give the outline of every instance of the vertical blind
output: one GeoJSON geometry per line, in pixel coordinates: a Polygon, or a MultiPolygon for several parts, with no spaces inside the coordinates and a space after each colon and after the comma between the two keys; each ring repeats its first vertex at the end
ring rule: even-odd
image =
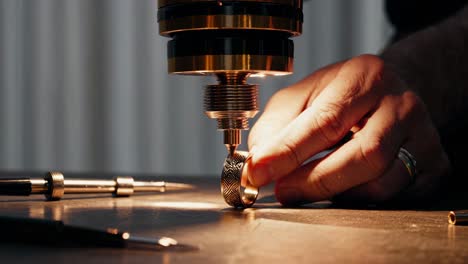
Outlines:
{"type": "MultiPolygon", "coordinates": [[[[214,80],[209,78],[169,76],[166,69],[166,39],[158,35],[158,27],[156,19],[157,0],[0,0],[0,170],[37,170],[58,169],[68,171],[99,171],[161,174],[218,175],[226,154],[221,135],[216,130],[216,122],[204,116],[202,105],[202,88],[214,80]]],[[[385,18],[382,0],[306,0],[304,6],[304,35],[295,39],[295,72],[292,76],[249,80],[261,84],[261,107],[275,91],[302,78],[324,65],[362,53],[376,53],[384,46],[391,32],[385,18]]]]}

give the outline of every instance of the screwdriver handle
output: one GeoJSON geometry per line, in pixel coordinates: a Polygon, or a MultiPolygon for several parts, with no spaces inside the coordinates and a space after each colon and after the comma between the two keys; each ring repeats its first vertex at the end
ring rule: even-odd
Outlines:
{"type": "Polygon", "coordinates": [[[16,179],[10,178],[12,179],[0,179],[0,193],[7,195],[27,196],[31,194],[32,189],[32,185],[30,179],[28,178],[14,178],[16,179]]]}

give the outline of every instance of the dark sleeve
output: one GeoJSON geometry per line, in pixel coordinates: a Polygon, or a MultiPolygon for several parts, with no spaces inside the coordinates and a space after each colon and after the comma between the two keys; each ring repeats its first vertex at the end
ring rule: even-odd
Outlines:
{"type": "Polygon", "coordinates": [[[394,26],[397,35],[404,36],[412,33],[437,23],[454,14],[468,4],[468,0],[386,0],[386,6],[385,6],[387,15],[390,22],[394,26]]]}

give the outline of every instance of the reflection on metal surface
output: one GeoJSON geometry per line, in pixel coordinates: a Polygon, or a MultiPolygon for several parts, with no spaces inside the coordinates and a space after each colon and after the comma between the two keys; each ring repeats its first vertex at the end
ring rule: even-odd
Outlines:
{"type": "Polygon", "coordinates": [[[41,206],[34,206],[29,207],[27,213],[28,217],[33,218],[46,218],[59,221],[60,220],[64,220],[64,216],[66,215],[66,206],[60,205],[58,206],[49,207],[41,206]]]}
{"type": "MultiPolygon", "coordinates": [[[[187,4],[199,2],[216,2],[221,5],[222,5],[223,1],[219,0],[159,0],[158,3],[158,7],[174,5],[179,4],[187,4]]],[[[271,3],[287,5],[292,5],[290,6],[297,5],[301,5],[302,7],[302,2],[299,2],[295,0],[243,0],[241,1],[248,2],[260,2],[271,3]]]]}
{"type": "MultiPolygon", "coordinates": [[[[106,231],[107,233],[114,234],[118,234],[119,230],[118,232],[118,229],[114,228],[107,228],[106,231]]],[[[127,234],[129,233],[125,233],[123,234],[127,234]]]]}
{"type": "Polygon", "coordinates": [[[178,209],[199,210],[214,209],[218,209],[222,208],[218,205],[213,203],[190,202],[151,202],[151,204],[155,207],[167,208],[178,209]]]}
{"type": "Polygon", "coordinates": [[[84,180],[76,179],[65,179],[64,182],[66,187],[65,192],[68,193],[73,193],[77,194],[82,193],[113,193],[116,188],[116,182],[112,180],[94,180],[96,179],[91,180],[83,179],[84,180]]]}
{"type": "Polygon", "coordinates": [[[244,210],[240,212],[241,211],[234,211],[232,210],[223,212],[220,222],[224,224],[231,224],[232,222],[236,222],[240,219],[244,221],[246,222],[244,223],[250,223],[256,220],[256,214],[255,210],[251,208],[248,208],[244,210]]]}
{"type": "Polygon", "coordinates": [[[44,218],[45,216],[45,208],[43,207],[32,207],[28,208],[28,216],[31,218],[44,218]]]}
{"type": "Polygon", "coordinates": [[[45,179],[30,179],[31,187],[31,193],[44,193],[48,191],[48,181],[45,179]]]}
{"type": "Polygon", "coordinates": [[[234,55],[226,54],[220,55],[206,54],[208,55],[189,56],[170,58],[168,60],[168,71],[175,74],[196,75],[221,74],[229,72],[240,72],[260,74],[267,76],[279,76],[291,74],[293,71],[293,58],[286,56],[279,56],[267,55],[267,56],[247,54],[234,55]]]}
{"type": "Polygon", "coordinates": [[[116,177],[114,180],[116,184],[116,188],[115,193],[116,196],[131,196],[134,192],[134,181],[132,177],[128,176],[119,176],[121,177],[116,177]]]}
{"type": "Polygon", "coordinates": [[[251,209],[252,208],[247,208],[247,209],[243,211],[243,214],[245,218],[248,221],[246,222],[251,222],[255,220],[256,218],[255,210],[251,209]]]}
{"type": "Polygon", "coordinates": [[[58,200],[62,198],[65,192],[64,177],[62,173],[54,171],[48,173],[45,179],[48,181],[48,190],[45,194],[46,198],[49,200],[58,200]]]}
{"type": "Polygon", "coordinates": [[[159,239],[159,243],[164,246],[177,245],[178,243],[177,241],[171,238],[167,237],[163,237],[159,239]]]}
{"type": "Polygon", "coordinates": [[[166,253],[164,253],[162,259],[162,263],[165,264],[170,264],[171,262],[171,255],[166,253]]]}
{"type": "Polygon", "coordinates": [[[79,203],[67,204],[59,203],[53,204],[37,203],[29,204],[26,210],[26,215],[32,218],[47,218],[57,220],[67,220],[71,214],[86,212],[90,210],[112,210],[119,219],[127,219],[131,216],[134,209],[150,209],[154,213],[159,213],[159,209],[174,209],[174,212],[194,212],[215,211],[226,208],[224,206],[216,203],[179,201],[155,201],[150,199],[144,200],[126,199],[122,200],[118,199],[89,199],[91,200],[83,199],[79,203]]]}
{"type": "Polygon", "coordinates": [[[64,208],[62,207],[54,207],[51,211],[52,215],[51,219],[56,220],[58,221],[63,219],[64,212],[64,208]]]}
{"type": "Polygon", "coordinates": [[[130,238],[130,234],[128,232],[124,232],[122,235],[122,238],[126,240],[128,240],[130,238]]]}
{"type": "Polygon", "coordinates": [[[447,238],[450,244],[454,244],[452,243],[455,242],[456,238],[456,226],[452,225],[448,225],[447,228],[447,238]]]}
{"type": "Polygon", "coordinates": [[[268,16],[244,14],[245,15],[218,15],[196,16],[182,17],[167,21],[159,21],[160,34],[168,37],[174,33],[192,30],[214,30],[227,29],[250,30],[267,30],[284,32],[293,36],[299,36],[302,31],[302,22],[297,20],[292,20],[288,18],[268,16]]]}
{"type": "Polygon", "coordinates": [[[178,34],[191,31],[200,31],[207,30],[214,31],[225,30],[248,31],[254,30],[260,32],[268,31],[277,32],[281,32],[288,36],[299,36],[302,32],[303,17],[302,10],[302,1],[298,0],[288,1],[195,1],[177,1],[177,5],[172,1],[160,0],[158,4],[158,12],[159,34],[168,37],[174,37],[178,34]]]}

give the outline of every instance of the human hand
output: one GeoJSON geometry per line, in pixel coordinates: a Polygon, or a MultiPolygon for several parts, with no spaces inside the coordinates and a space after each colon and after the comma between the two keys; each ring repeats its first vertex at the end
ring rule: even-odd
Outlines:
{"type": "Polygon", "coordinates": [[[371,55],[364,55],[328,66],[316,72],[305,79],[276,93],[270,100],[261,116],[249,135],[249,146],[252,156],[246,167],[246,172],[253,185],[260,187],[276,180],[276,197],[282,204],[293,205],[329,199],[339,195],[343,199],[377,202],[387,201],[396,197],[421,200],[436,192],[443,177],[449,172],[450,163],[440,143],[438,134],[422,101],[379,57],[371,55]],[[401,160],[397,158],[400,147],[407,149],[417,160],[417,174],[412,181],[407,169],[401,160]],[[339,142],[350,130],[354,133],[351,139],[323,158],[304,164],[311,157],[339,142]]]}

